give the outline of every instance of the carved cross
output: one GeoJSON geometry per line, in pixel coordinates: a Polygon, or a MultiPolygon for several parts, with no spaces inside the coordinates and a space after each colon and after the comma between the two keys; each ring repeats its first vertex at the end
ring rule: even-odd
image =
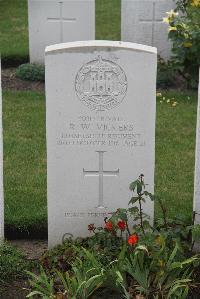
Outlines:
{"type": "Polygon", "coordinates": [[[115,176],[115,177],[119,175],[119,169],[111,171],[105,170],[104,171],[103,162],[103,154],[106,152],[104,151],[96,151],[99,155],[99,170],[95,171],[88,171],[83,168],[83,172],[84,176],[95,176],[99,177],[99,199],[98,208],[105,208],[103,200],[103,182],[104,176],[115,176]]]}
{"type": "Polygon", "coordinates": [[[47,21],[59,23],[60,25],[60,41],[62,44],[63,40],[63,23],[68,22],[76,22],[76,18],[64,18],[63,15],[63,3],[61,0],[59,3],[59,16],[58,18],[54,17],[56,18],[47,18],[47,21]]]}
{"type": "Polygon", "coordinates": [[[153,7],[153,13],[152,18],[148,20],[149,19],[140,19],[139,21],[143,23],[151,23],[152,25],[152,29],[151,36],[152,46],[154,46],[154,42],[155,42],[154,38],[154,34],[155,28],[156,23],[163,23],[163,18],[159,18],[157,19],[155,15],[156,15],[156,11],[155,9],[156,3],[154,2],[152,3],[153,7]]]}

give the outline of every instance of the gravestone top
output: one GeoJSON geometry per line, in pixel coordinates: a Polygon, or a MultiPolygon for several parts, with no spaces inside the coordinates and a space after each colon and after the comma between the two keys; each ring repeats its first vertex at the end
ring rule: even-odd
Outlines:
{"type": "MultiPolygon", "coordinates": [[[[81,41],[54,45],[46,48],[45,66],[46,86],[47,163],[48,215],[48,238],[50,247],[60,243],[65,236],[84,237],[89,236],[88,225],[94,223],[96,227],[104,226],[104,219],[109,216],[119,208],[127,208],[131,195],[129,188],[129,183],[138,178],[139,174],[144,173],[146,181],[149,185],[149,191],[153,193],[154,189],[155,141],[156,74],[157,62],[156,48],[124,42],[112,41],[81,41]]],[[[153,221],[154,205],[149,200],[144,206],[144,211],[153,221]]]]}
{"type": "Polygon", "coordinates": [[[45,54],[47,55],[52,53],[53,52],[59,52],[63,50],[72,49],[73,51],[73,49],[78,51],[79,48],[90,47],[116,47],[120,49],[124,49],[129,50],[127,49],[143,52],[147,52],[155,54],[157,54],[157,49],[154,47],[135,43],[119,41],[112,41],[98,40],[92,41],[94,40],[91,40],[87,41],[80,41],[64,43],[47,46],[45,50],[45,54]]]}
{"type": "Polygon", "coordinates": [[[95,37],[95,1],[93,0],[28,0],[29,33],[29,45],[30,63],[44,63],[44,51],[46,46],[59,43],[72,41],[94,39],[95,37]]]}
{"type": "Polygon", "coordinates": [[[1,81],[1,59],[0,61],[0,243],[4,238],[4,204],[3,187],[3,148],[2,131],[2,98],[1,81]]]}
{"type": "Polygon", "coordinates": [[[140,43],[152,46],[157,47],[158,53],[163,59],[168,60],[171,54],[171,43],[168,37],[168,25],[163,22],[163,18],[166,17],[166,12],[170,11],[175,8],[175,2],[172,0],[122,0],[122,4],[121,7],[122,11],[121,32],[122,40],[125,41],[140,43]]]}

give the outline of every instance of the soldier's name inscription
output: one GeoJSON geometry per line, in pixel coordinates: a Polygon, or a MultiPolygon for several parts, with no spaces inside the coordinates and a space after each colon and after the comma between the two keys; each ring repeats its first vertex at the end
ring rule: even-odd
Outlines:
{"type": "Polygon", "coordinates": [[[71,121],[65,124],[66,129],[61,132],[57,138],[57,145],[63,145],[70,146],[74,145],[85,146],[99,146],[97,145],[106,146],[119,146],[132,147],[145,146],[145,141],[142,132],[138,132],[135,128],[134,124],[129,122],[125,122],[122,118],[116,117],[118,116],[109,117],[110,121],[105,121],[106,117],[79,116],[76,121],[71,121]]]}

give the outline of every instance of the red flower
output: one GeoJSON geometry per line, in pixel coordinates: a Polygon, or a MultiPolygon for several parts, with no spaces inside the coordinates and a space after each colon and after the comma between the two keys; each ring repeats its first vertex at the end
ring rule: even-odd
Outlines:
{"type": "Polygon", "coordinates": [[[125,230],[126,226],[126,222],[123,220],[119,220],[121,221],[118,221],[117,225],[120,230],[123,231],[125,230]]]}
{"type": "Polygon", "coordinates": [[[134,245],[138,242],[139,238],[137,234],[135,234],[131,235],[128,239],[128,244],[130,245],[134,245]]]}
{"type": "Polygon", "coordinates": [[[111,221],[108,221],[107,223],[106,221],[105,228],[106,229],[109,231],[112,231],[113,227],[113,225],[111,221]]]}

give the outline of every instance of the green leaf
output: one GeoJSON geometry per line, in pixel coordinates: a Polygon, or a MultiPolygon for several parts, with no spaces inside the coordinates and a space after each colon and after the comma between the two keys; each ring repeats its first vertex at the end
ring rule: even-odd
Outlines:
{"type": "Polygon", "coordinates": [[[130,204],[128,205],[136,203],[139,199],[138,197],[132,197],[128,204],[130,204]]]}
{"type": "Polygon", "coordinates": [[[133,191],[134,191],[136,187],[138,182],[140,181],[137,180],[133,182],[132,182],[129,187],[130,190],[133,191]]]}
{"type": "Polygon", "coordinates": [[[139,212],[139,208],[135,206],[128,209],[128,210],[131,214],[135,214],[139,212]]]}

